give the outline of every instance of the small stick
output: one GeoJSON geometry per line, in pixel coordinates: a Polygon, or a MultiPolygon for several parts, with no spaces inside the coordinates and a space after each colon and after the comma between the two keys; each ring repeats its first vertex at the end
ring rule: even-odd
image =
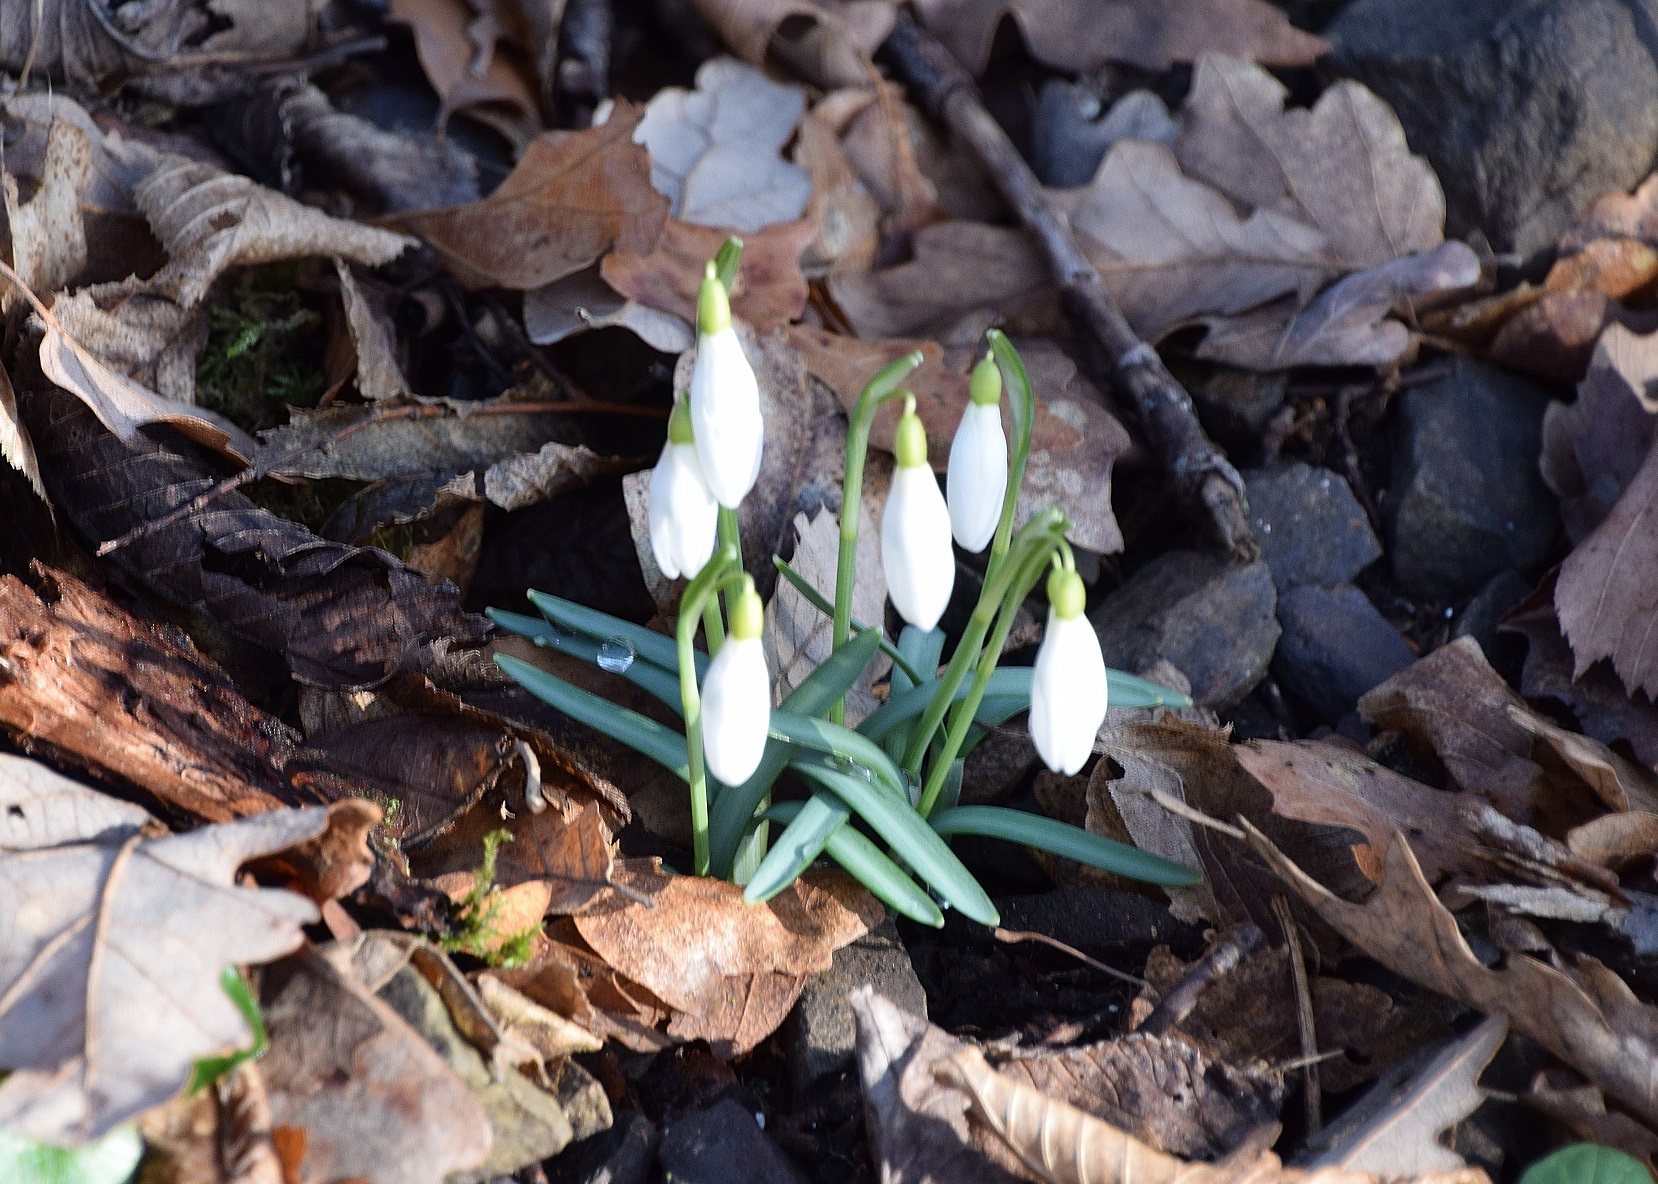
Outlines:
{"type": "Polygon", "coordinates": [[[1139,1026],[1137,1031],[1153,1035],[1161,1035],[1181,1023],[1193,1010],[1202,994],[1216,981],[1229,973],[1264,943],[1264,934],[1255,924],[1245,922],[1208,952],[1179,983],[1174,986],[1139,1026]]]}
{"type": "Polygon", "coordinates": [[[1300,1066],[1303,1077],[1303,1091],[1307,1134],[1315,1134],[1322,1128],[1321,1089],[1318,1066],[1322,1058],[1318,1052],[1315,1021],[1310,992],[1310,984],[1300,942],[1299,927],[1284,894],[1274,894],[1272,908],[1284,934],[1289,965],[1295,989],[1297,1019],[1301,1051],[1300,1066]]]}
{"type": "Polygon", "coordinates": [[[1013,944],[1029,941],[1047,945],[1073,957],[1094,969],[1103,973],[1146,989],[1156,991],[1152,984],[1143,979],[1119,970],[1089,956],[1072,946],[1047,935],[1030,931],[1014,931],[998,927],[991,932],[997,941],[1008,944],[1013,944]]]}
{"type": "Polygon", "coordinates": [[[1112,299],[1096,269],[1080,249],[1068,225],[1010,139],[986,109],[972,80],[944,45],[921,27],[904,9],[882,49],[920,101],[967,144],[1042,250],[1072,320],[1104,349],[1114,366],[1114,380],[1136,407],[1147,435],[1183,501],[1201,506],[1217,539],[1236,557],[1251,561],[1260,555],[1243,509],[1244,484],[1236,469],[1209,440],[1196,416],[1191,398],[1169,372],[1153,348],[1138,337],[1112,299]]]}

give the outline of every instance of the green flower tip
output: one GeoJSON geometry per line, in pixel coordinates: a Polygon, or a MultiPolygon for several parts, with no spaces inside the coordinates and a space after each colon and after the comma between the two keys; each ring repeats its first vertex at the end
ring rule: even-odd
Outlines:
{"type": "Polygon", "coordinates": [[[714,262],[710,261],[707,265],[698,298],[698,325],[701,333],[711,335],[730,327],[731,317],[728,293],[718,277],[714,262]]]}
{"type": "Polygon", "coordinates": [[[668,426],[668,441],[674,444],[694,444],[693,427],[689,407],[689,400],[681,395],[676,395],[668,426]]]}
{"type": "Polygon", "coordinates": [[[904,407],[895,432],[893,452],[898,466],[907,468],[927,465],[928,448],[925,430],[919,418],[915,413],[915,396],[908,392],[903,392],[904,407]]]}
{"type": "Polygon", "coordinates": [[[970,379],[970,398],[972,403],[978,405],[993,405],[999,403],[1003,389],[1001,374],[989,351],[975,366],[970,379]]]}
{"type": "Polygon", "coordinates": [[[1082,615],[1086,602],[1086,590],[1081,578],[1074,569],[1058,567],[1050,573],[1047,584],[1047,594],[1050,605],[1059,619],[1070,620],[1082,615]]]}
{"type": "Polygon", "coordinates": [[[756,591],[752,576],[745,575],[734,603],[731,608],[729,637],[736,640],[754,640],[760,638],[763,628],[763,605],[756,591]]]}

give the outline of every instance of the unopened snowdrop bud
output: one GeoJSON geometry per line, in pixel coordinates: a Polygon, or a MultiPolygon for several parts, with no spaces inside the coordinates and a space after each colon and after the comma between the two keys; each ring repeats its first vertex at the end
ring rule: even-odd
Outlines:
{"type": "Polygon", "coordinates": [[[728,785],[742,784],[757,770],[768,735],[770,710],[770,680],[762,646],[763,608],[750,577],[744,577],[740,592],[731,607],[728,636],[706,672],[702,689],[702,729],[706,765],[714,777],[728,785]]]}
{"type": "Polygon", "coordinates": [[[684,399],[677,399],[669,422],[668,439],[649,484],[649,520],[651,545],[658,566],[669,579],[694,577],[711,556],[716,541],[718,506],[706,484],[694,442],[689,409],[684,399]]]}
{"type": "Polygon", "coordinates": [[[699,295],[697,352],[690,383],[690,409],[697,451],[707,485],[720,505],[734,509],[752,487],[759,473],[764,431],[756,379],[732,324],[727,292],[709,262],[699,295]]]}
{"type": "Polygon", "coordinates": [[[882,519],[882,560],[890,597],[905,621],[923,631],[933,630],[950,601],[955,571],[949,511],[928,462],[926,433],[914,410],[914,395],[904,394],[904,410],[895,432],[894,451],[897,464],[882,519]]]}
{"type": "Polygon", "coordinates": [[[992,541],[1000,519],[1008,478],[1007,442],[1000,414],[1002,383],[1000,372],[989,353],[974,368],[970,383],[970,399],[953,440],[947,473],[947,499],[954,541],[970,552],[982,552],[992,541]]]}
{"type": "Polygon", "coordinates": [[[1050,606],[1046,631],[1035,662],[1028,727],[1037,752],[1051,770],[1068,775],[1078,773],[1092,751],[1097,733],[1106,715],[1108,696],[1107,676],[1098,638],[1091,623],[1083,614],[1086,593],[1081,579],[1073,568],[1062,567],[1050,574],[1047,589],[1050,606]]]}

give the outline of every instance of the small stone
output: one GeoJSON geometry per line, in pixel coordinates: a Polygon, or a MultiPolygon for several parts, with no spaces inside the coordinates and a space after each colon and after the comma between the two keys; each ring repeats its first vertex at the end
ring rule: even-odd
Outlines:
{"type": "Polygon", "coordinates": [[[927,1015],[926,995],[891,917],[880,926],[834,953],[831,969],[809,977],[786,1027],[789,1065],[797,1094],[811,1083],[848,1065],[855,1053],[856,1027],[848,996],[857,988],[868,984],[900,1007],[924,1019],[927,1015]]]}
{"type": "Polygon", "coordinates": [[[1453,626],[1452,638],[1472,637],[1486,654],[1490,653],[1498,623],[1531,592],[1532,584],[1517,571],[1509,569],[1497,574],[1472,598],[1453,626]]]}
{"type": "Polygon", "coordinates": [[[1355,0],[1324,32],[1335,47],[1334,68],[1368,86],[1396,111],[1412,149],[1428,158],[1446,192],[1448,238],[1481,230],[1500,251],[1516,251],[1524,258],[1549,247],[1594,199],[1611,190],[1629,189],[1649,171],[1658,145],[1658,66],[1654,63],[1656,0],[1355,0]]]}
{"type": "Polygon", "coordinates": [[[1349,582],[1364,568],[1381,556],[1382,550],[1365,513],[1343,477],[1331,471],[1298,462],[1245,474],[1251,528],[1280,595],[1300,584],[1332,585],[1349,582]]]}
{"type": "Polygon", "coordinates": [[[1347,584],[1330,589],[1305,584],[1288,592],[1278,604],[1278,617],[1284,631],[1271,667],[1279,684],[1297,695],[1332,724],[1353,710],[1360,696],[1415,660],[1409,646],[1360,590],[1347,584]]]}
{"type": "Polygon", "coordinates": [[[556,1096],[571,1126],[574,1140],[585,1140],[609,1128],[613,1122],[612,1110],[603,1086],[594,1076],[572,1058],[566,1056],[548,1070],[556,1096]]]}
{"type": "Polygon", "coordinates": [[[572,1139],[572,1127],[557,1100],[541,1090],[514,1067],[488,1068],[481,1053],[460,1034],[437,990],[412,966],[404,966],[378,992],[380,998],[414,1028],[439,1054],[472,1091],[489,1118],[494,1136],[489,1156],[479,1168],[450,1176],[448,1184],[477,1184],[508,1174],[560,1152],[572,1139]]]}
{"type": "Polygon", "coordinates": [[[1190,680],[1192,698],[1200,704],[1224,706],[1240,699],[1263,678],[1279,635],[1272,573],[1264,562],[1236,566],[1221,554],[1174,550],[1152,561],[1090,613],[1108,666],[1131,671],[1143,669],[1161,657],[1176,666],[1190,680]]]}
{"type": "Polygon", "coordinates": [[[610,1129],[572,1144],[544,1165],[549,1184],[642,1184],[650,1177],[659,1140],[658,1131],[654,1124],[638,1112],[626,1111],[617,1115],[610,1129]]]}
{"type": "Polygon", "coordinates": [[[1557,504],[1540,477],[1541,420],[1549,397],[1542,390],[1483,363],[1459,358],[1448,376],[1410,389],[1404,393],[1390,489],[1385,508],[1391,543],[1390,556],[1399,586],[1408,594],[1427,599],[1450,600],[1472,592],[1505,568],[1527,569],[1545,560],[1558,528],[1557,504]]]}
{"type": "Polygon", "coordinates": [[[667,1128],[658,1147],[658,1158],[667,1178],[678,1184],[806,1184],[806,1177],[759,1127],[753,1114],[732,1098],[726,1098],[712,1107],[687,1114],[667,1128]]]}
{"type": "Polygon", "coordinates": [[[1195,403],[1201,422],[1215,440],[1239,463],[1246,463],[1261,454],[1261,438],[1287,401],[1288,377],[1283,372],[1264,374],[1218,365],[1175,360],[1176,375],[1187,388],[1195,403]]]}
{"type": "Polygon", "coordinates": [[[984,805],[1000,803],[1015,791],[1038,760],[1038,756],[1026,730],[1003,729],[990,732],[966,757],[959,805],[984,805]]]}

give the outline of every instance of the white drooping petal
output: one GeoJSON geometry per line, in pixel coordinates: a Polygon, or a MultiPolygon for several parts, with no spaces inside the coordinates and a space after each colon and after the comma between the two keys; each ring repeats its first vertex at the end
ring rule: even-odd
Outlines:
{"type": "Polygon", "coordinates": [[[708,667],[702,687],[702,728],[706,766],[714,777],[728,785],[742,784],[753,774],[760,762],[769,729],[770,701],[770,682],[761,639],[728,638],[708,667]]]}
{"type": "Polygon", "coordinates": [[[689,390],[689,400],[696,447],[702,466],[703,475],[718,504],[735,509],[758,475],[764,432],[756,378],[734,329],[729,326],[715,333],[700,335],[689,390]]]}
{"type": "Polygon", "coordinates": [[[933,472],[925,465],[899,466],[895,469],[891,489],[883,512],[881,548],[883,567],[891,599],[905,621],[924,631],[934,629],[950,600],[955,571],[949,512],[933,472]]]}
{"type": "Polygon", "coordinates": [[[952,443],[947,474],[947,500],[954,539],[966,550],[978,553],[991,543],[999,521],[1008,479],[1007,443],[1002,424],[999,404],[984,405],[969,402],[952,443]]]}
{"type": "Polygon", "coordinates": [[[694,445],[669,441],[652,473],[648,495],[650,536],[653,552],[659,568],[669,579],[690,578],[700,571],[711,555],[716,541],[718,506],[704,480],[694,445]]]}
{"type": "Polygon", "coordinates": [[[1062,620],[1050,608],[1046,631],[1035,662],[1028,727],[1036,750],[1050,770],[1068,775],[1078,773],[1092,751],[1098,730],[1105,717],[1108,698],[1106,670],[1097,635],[1085,615],[1062,620]]]}

